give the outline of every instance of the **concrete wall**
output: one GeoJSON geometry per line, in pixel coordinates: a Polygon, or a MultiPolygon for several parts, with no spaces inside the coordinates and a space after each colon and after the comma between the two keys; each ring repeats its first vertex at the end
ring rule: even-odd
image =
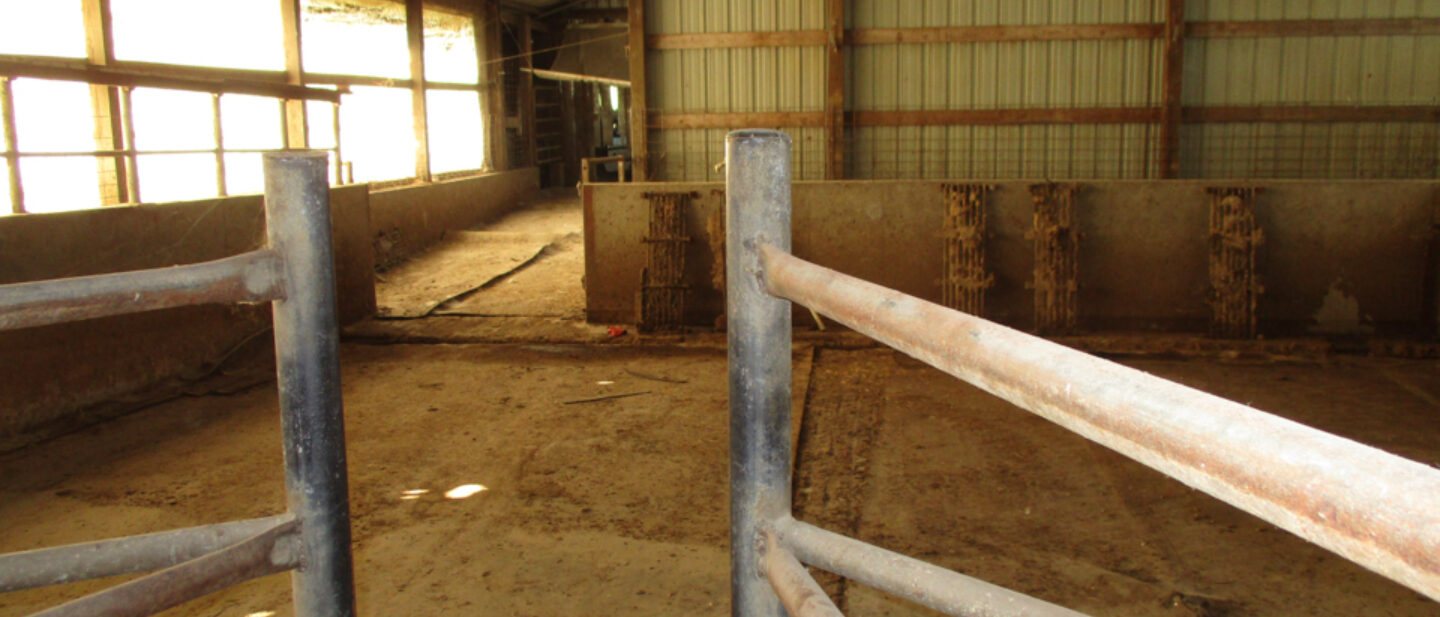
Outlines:
{"type": "Polygon", "coordinates": [[[538,188],[539,177],[537,168],[525,168],[433,184],[376,191],[370,195],[371,226],[375,233],[375,262],[383,266],[389,265],[439,240],[447,230],[463,229],[500,217],[519,203],[529,199],[538,188]]]}
{"type": "MultiPolygon", "coordinates": [[[[1440,181],[1266,181],[1256,203],[1257,218],[1267,237],[1259,269],[1265,289],[1259,309],[1263,332],[1273,336],[1303,333],[1312,327],[1333,286],[1358,304],[1361,324],[1386,332],[1411,332],[1420,325],[1433,217],[1440,206],[1440,181]]],[[[1208,186],[1247,186],[1239,181],[1086,181],[1079,198],[1080,323],[1085,330],[1205,331],[1208,323],[1208,186]]],[[[794,251],[811,261],[933,301],[939,301],[942,262],[944,198],[938,181],[797,182],[794,186],[794,251]]],[[[645,192],[684,191],[697,194],[688,216],[689,236],[685,282],[693,287],[687,298],[687,321],[708,326],[723,308],[723,296],[710,284],[713,259],[707,222],[723,209],[723,185],[718,183],[593,184],[584,187],[587,300],[587,316],[594,322],[633,323],[640,275],[647,254],[642,239],[649,216],[645,192]]],[[[1025,236],[1034,223],[1030,181],[1004,181],[990,194],[987,266],[997,281],[988,296],[986,317],[1023,329],[1033,327],[1033,294],[1026,286],[1033,276],[1033,242],[1025,236]]]]}
{"type": "MultiPolygon", "coordinates": [[[[86,411],[98,403],[192,372],[220,358],[242,341],[269,327],[269,305],[194,306],[0,333],[0,452],[101,419],[86,411]]],[[[254,195],[179,203],[106,208],[62,213],[0,217],[0,284],[170,266],[216,259],[254,249],[264,244],[263,199],[254,195]]],[[[376,249],[388,237],[405,238],[403,246],[413,251],[438,238],[446,228],[462,228],[502,214],[527,199],[534,191],[536,172],[531,169],[374,193],[365,185],[340,186],[331,191],[332,223],[337,273],[338,308],[342,323],[356,322],[375,312],[374,275],[376,249]]]]}

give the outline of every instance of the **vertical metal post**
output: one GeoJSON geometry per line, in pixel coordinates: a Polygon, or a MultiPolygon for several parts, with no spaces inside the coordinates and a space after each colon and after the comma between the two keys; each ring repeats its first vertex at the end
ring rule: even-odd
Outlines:
{"type": "Polygon", "coordinates": [[[212,93],[212,116],[215,147],[214,153],[217,178],[217,194],[222,197],[227,196],[226,173],[224,155],[224,143],[220,93],[212,93]]]}
{"type": "Polygon", "coordinates": [[[25,213],[24,198],[19,166],[20,161],[12,87],[12,78],[0,75],[0,124],[3,124],[3,137],[7,163],[7,169],[12,213],[17,214],[25,213]]]}
{"type": "Polygon", "coordinates": [[[132,87],[127,86],[120,88],[121,99],[122,129],[127,161],[125,168],[127,193],[130,203],[141,203],[138,181],[138,156],[133,118],[133,108],[132,87]]]}
{"type": "Polygon", "coordinates": [[[765,525],[791,512],[790,476],[791,303],[766,293],[758,249],[764,243],[785,251],[790,250],[790,138],[779,130],[743,130],[730,133],[726,141],[727,314],[729,337],[731,544],[732,615],[739,617],[779,617],[785,614],[761,567],[761,532],[765,525]]]}
{"type": "Polygon", "coordinates": [[[348,488],[338,355],[338,330],[326,158],[325,152],[283,151],[264,154],[265,200],[270,247],[282,255],[287,297],[274,303],[273,317],[289,508],[300,521],[304,563],[293,576],[293,593],[297,616],[353,617],[355,611],[348,503],[348,488]]]}

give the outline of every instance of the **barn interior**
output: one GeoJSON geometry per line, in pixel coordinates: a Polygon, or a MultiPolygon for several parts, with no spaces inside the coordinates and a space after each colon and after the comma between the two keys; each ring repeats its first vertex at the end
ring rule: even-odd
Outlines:
{"type": "MultiPolygon", "coordinates": [[[[792,253],[807,261],[1406,459],[1434,486],[1440,442],[1440,0],[441,0],[17,0],[0,2],[0,460],[0,554],[286,514],[288,442],[282,442],[280,299],[149,307],[139,293],[72,320],[24,308],[24,285],[212,262],[273,247],[265,156],[309,150],[323,180],[336,331],[300,345],[335,348],[344,428],[340,485],[347,502],[354,606],[331,612],[299,608],[290,572],[260,572],[184,603],[122,599],[113,613],[213,617],[340,615],[760,615],[732,605],[730,339],[741,335],[728,312],[728,133],[773,128],[788,135],[792,253]]],[[[1406,562],[1430,578],[1420,584],[1219,499],[855,331],[854,324],[795,303],[791,308],[788,496],[796,519],[1086,614],[1127,616],[1440,615],[1440,520],[1390,516],[1384,502],[1354,506],[1412,530],[1406,562]]],[[[34,570],[0,555],[0,617],[27,615],[66,604],[148,576],[116,565],[90,579],[17,584],[34,570]]],[[[932,606],[811,566],[823,595],[844,615],[940,615],[932,606]]],[[[1340,464],[1358,487],[1388,489],[1390,478],[1340,464]]],[[[1300,478],[1293,502],[1319,494],[1300,478]]]]}

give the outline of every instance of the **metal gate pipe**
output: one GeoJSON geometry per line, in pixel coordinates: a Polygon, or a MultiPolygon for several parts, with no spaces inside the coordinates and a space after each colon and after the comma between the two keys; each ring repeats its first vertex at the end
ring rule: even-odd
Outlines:
{"type": "Polygon", "coordinates": [[[809,263],[790,255],[786,245],[759,246],[769,293],[803,304],[847,326],[1180,481],[1257,516],[1434,599],[1440,601],[1440,470],[1415,462],[956,311],[809,263]]]}
{"type": "Polygon", "coordinates": [[[326,152],[284,151],[264,155],[265,198],[270,246],[285,256],[284,263],[287,296],[272,305],[289,510],[299,517],[303,550],[302,565],[293,575],[293,592],[297,616],[350,617],[355,612],[348,500],[348,488],[338,351],[338,328],[326,152]]]}
{"type": "Polygon", "coordinates": [[[790,617],[844,617],[839,610],[795,556],[781,546],[772,533],[766,531],[763,564],[763,571],[790,617]]]}
{"type": "Polygon", "coordinates": [[[772,529],[781,546],[791,551],[800,561],[951,615],[967,617],[1085,617],[1084,614],[971,577],[786,517],[776,522],[772,529]]]}
{"type": "Polygon", "coordinates": [[[730,434],[731,554],[732,614],[738,617],[784,617],[782,605],[761,572],[761,531],[769,522],[790,513],[791,349],[791,311],[789,303],[766,292],[760,277],[761,263],[755,248],[765,243],[788,249],[790,245],[790,138],[780,131],[748,130],[729,133],[726,140],[726,221],[728,233],[726,252],[730,434]]]}
{"type": "Polygon", "coordinates": [[[181,266],[3,285],[0,290],[0,331],[196,304],[270,301],[283,295],[284,282],[279,273],[280,259],[273,250],[263,249],[216,260],[181,266]]]}
{"type": "Polygon", "coordinates": [[[293,568],[299,559],[295,534],[297,523],[292,517],[279,524],[231,546],[172,567],[77,599],[32,615],[29,617],[140,617],[153,614],[245,581],[293,568]]]}
{"type": "Polygon", "coordinates": [[[287,514],[276,516],[215,524],[0,555],[0,593],[117,575],[151,571],[169,567],[220,549],[292,520],[294,516],[287,514]]]}

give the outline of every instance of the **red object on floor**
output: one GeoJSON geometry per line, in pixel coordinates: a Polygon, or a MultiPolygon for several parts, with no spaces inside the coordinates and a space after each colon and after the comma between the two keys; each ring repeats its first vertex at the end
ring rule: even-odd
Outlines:
{"type": "Polygon", "coordinates": [[[607,330],[608,335],[613,338],[621,336],[627,333],[626,329],[618,326],[610,326],[607,330]]]}

